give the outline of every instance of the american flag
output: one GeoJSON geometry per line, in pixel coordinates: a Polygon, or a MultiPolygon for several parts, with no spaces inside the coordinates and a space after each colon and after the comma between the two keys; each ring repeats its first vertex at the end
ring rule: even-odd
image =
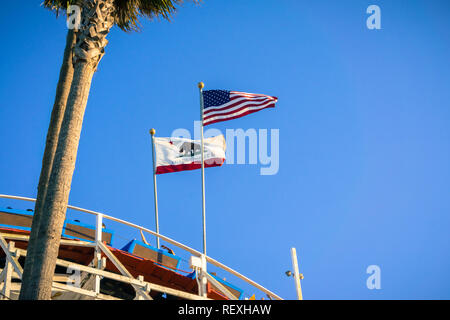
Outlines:
{"type": "Polygon", "coordinates": [[[204,105],[203,110],[203,126],[223,121],[235,119],[266,108],[276,107],[274,106],[277,101],[277,97],[260,94],[255,94],[235,91],[221,90],[205,90],[203,93],[203,101],[204,105]]]}

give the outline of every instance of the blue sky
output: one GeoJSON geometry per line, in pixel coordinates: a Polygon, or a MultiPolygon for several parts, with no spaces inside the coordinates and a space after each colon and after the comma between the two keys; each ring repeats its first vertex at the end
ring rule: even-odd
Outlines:
{"type": "MultiPolygon", "coordinates": [[[[206,170],[206,193],[208,254],[289,300],[296,298],[293,280],[283,274],[291,268],[290,247],[297,247],[301,271],[305,276],[302,285],[305,299],[450,299],[450,216],[450,92],[449,88],[450,8],[448,1],[406,1],[358,0],[344,1],[206,0],[199,6],[188,3],[182,6],[172,22],[144,21],[140,33],[125,33],[116,28],[111,29],[105,54],[94,77],[84,122],[69,204],[103,212],[154,229],[151,145],[148,130],[154,126],[158,136],[168,136],[177,128],[192,129],[199,116],[197,81],[204,81],[207,89],[226,89],[274,95],[279,98],[276,108],[262,111],[243,118],[211,126],[224,132],[228,128],[280,129],[280,167],[277,175],[260,176],[261,165],[226,165],[206,170]],[[381,290],[370,290],[366,288],[367,268],[370,264],[381,267],[381,290]],[[373,3],[381,8],[381,30],[368,30],[366,8],[373,3]]],[[[0,27],[3,45],[0,56],[0,193],[35,197],[48,125],[67,32],[65,20],[40,7],[38,1],[21,2],[21,11],[10,1],[0,13],[0,27]]],[[[158,176],[158,188],[161,232],[198,250],[202,250],[201,195],[200,170],[158,176]]],[[[29,208],[31,204],[0,200],[0,207],[29,208]]],[[[122,241],[139,236],[134,232],[119,229],[122,241]]],[[[236,280],[248,297],[256,291],[236,280]]]]}

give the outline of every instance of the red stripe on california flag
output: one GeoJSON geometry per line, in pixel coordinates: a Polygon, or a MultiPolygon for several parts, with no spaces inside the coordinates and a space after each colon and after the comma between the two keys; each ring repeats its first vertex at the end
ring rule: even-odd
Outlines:
{"type": "Polygon", "coordinates": [[[275,103],[273,103],[266,107],[258,109],[253,110],[249,110],[249,111],[236,116],[228,117],[226,118],[213,120],[208,122],[208,121],[203,124],[204,126],[209,125],[215,123],[226,121],[242,117],[255,112],[268,108],[273,108],[275,107],[275,103]]]}
{"type": "MultiPolygon", "coordinates": [[[[191,170],[193,170],[201,168],[201,161],[197,162],[194,162],[186,164],[171,165],[165,166],[158,166],[156,169],[156,174],[161,174],[175,172],[191,170]]],[[[204,168],[222,166],[226,159],[222,158],[212,158],[204,161],[204,168]]]]}

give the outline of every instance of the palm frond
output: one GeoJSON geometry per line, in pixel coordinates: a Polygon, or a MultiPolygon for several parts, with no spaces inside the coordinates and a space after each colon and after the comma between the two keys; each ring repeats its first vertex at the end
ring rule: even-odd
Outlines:
{"type": "MultiPolygon", "coordinates": [[[[140,29],[141,25],[139,19],[143,17],[150,19],[161,18],[168,20],[176,10],[176,5],[182,4],[183,0],[114,0],[115,10],[115,24],[124,31],[135,31],[140,29]]],[[[58,17],[60,11],[67,10],[68,4],[76,4],[83,1],[77,0],[46,0],[41,4],[46,8],[55,12],[58,17]]],[[[191,0],[197,3],[199,0],[191,0]]]]}
{"type": "Polygon", "coordinates": [[[62,10],[67,10],[67,7],[68,1],[60,0],[44,0],[44,1],[41,5],[50,10],[55,11],[57,17],[59,16],[59,12],[62,10]]]}

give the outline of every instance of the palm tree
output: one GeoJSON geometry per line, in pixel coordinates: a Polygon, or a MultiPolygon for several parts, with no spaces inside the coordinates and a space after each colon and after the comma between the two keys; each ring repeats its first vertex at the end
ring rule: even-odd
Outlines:
{"type": "MultiPolygon", "coordinates": [[[[54,104],[51,115],[42,164],[41,172],[38,185],[38,194],[34,212],[29,243],[34,244],[38,233],[41,214],[51,170],[56,149],[60,130],[73,77],[72,50],[76,38],[73,30],[68,30],[63,58],[63,62],[60,71],[56,92],[54,104]]],[[[30,270],[34,260],[35,250],[36,246],[28,246],[25,269],[30,270]]],[[[27,283],[25,276],[28,277],[31,272],[26,272],[22,280],[27,283]]]]}
{"type": "MultiPolygon", "coordinates": [[[[83,119],[93,75],[105,51],[104,50],[108,42],[106,38],[112,26],[116,25],[124,31],[139,30],[139,17],[155,18],[160,17],[168,20],[175,11],[175,6],[183,0],[76,0],[71,2],[81,7],[81,23],[78,30],[74,31],[76,40],[72,50],[73,75],[61,124],[51,122],[49,131],[54,130],[57,134],[56,145],[46,145],[46,152],[52,161],[44,161],[39,184],[36,207],[39,211],[38,217],[32,226],[28,250],[31,250],[31,259],[25,265],[20,296],[21,300],[51,299],[52,278],[53,278],[62,230],[66,212],[82,126],[83,119]]],[[[67,10],[68,0],[45,0],[43,4],[57,13],[61,10],[67,10]]]]}

